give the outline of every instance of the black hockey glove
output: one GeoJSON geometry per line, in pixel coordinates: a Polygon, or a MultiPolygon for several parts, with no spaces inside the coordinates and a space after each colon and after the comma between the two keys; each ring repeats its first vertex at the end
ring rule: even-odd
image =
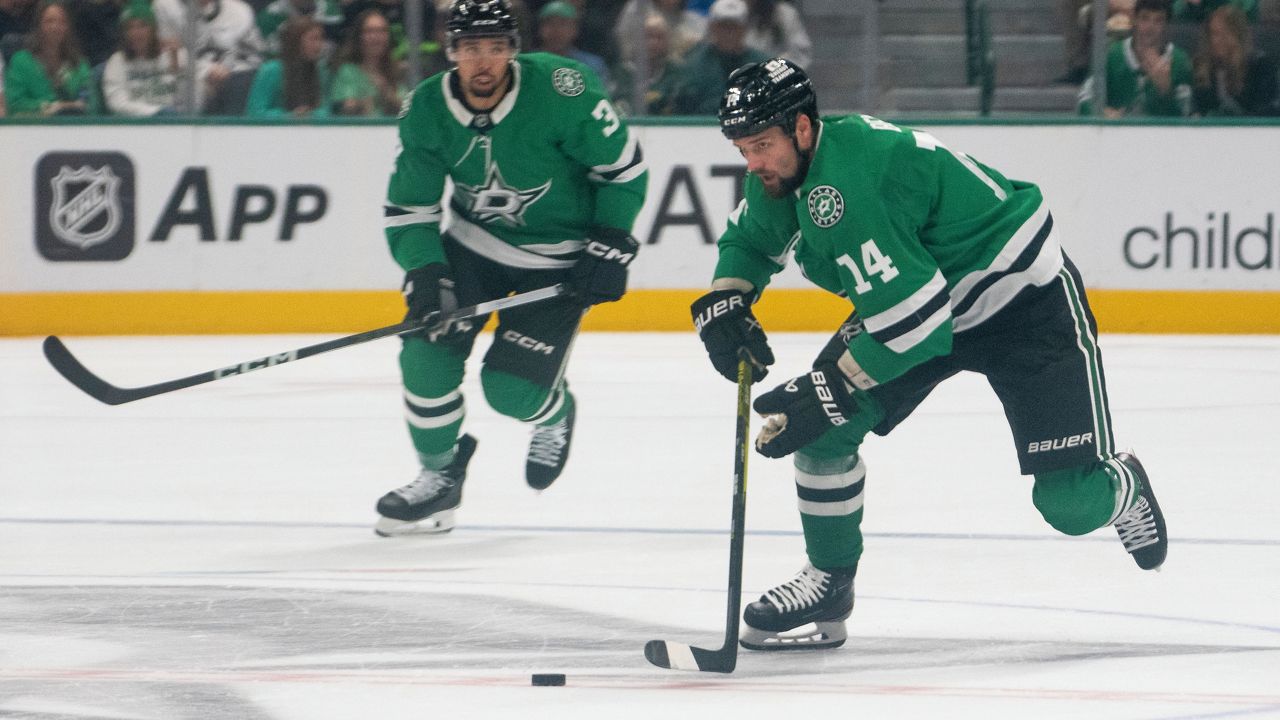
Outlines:
{"type": "Polygon", "coordinates": [[[706,348],[713,366],[723,376],[733,382],[737,383],[738,349],[745,349],[751,357],[753,383],[763,379],[768,373],[767,369],[775,360],[763,328],[751,312],[751,297],[739,290],[714,290],[698,299],[690,306],[695,327],[706,348]]]}
{"type": "Polygon", "coordinates": [[[406,320],[427,321],[422,334],[429,340],[433,342],[450,333],[455,324],[448,316],[459,308],[454,291],[454,281],[447,265],[438,262],[409,270],[406,274],[402,288],[408,310],[406,320]]]}
{"type": "Polygon", "coordinates": [[[841,371],[833,363],[823,363],[808,374],[793,379],[758,397],[752,405],[755,411],[769,418],[756,440],[756,450],[771,459],[784,457],[813,442],[830,429],[846,424],[857,410],[850,387],[841,371]]]}
{"type": "Polygon", "coordinates": [[[635,257],[639,248],[638,242],[627,233],[619,229],[602,226],[593,226],[589,231],[583,254],[568,271],[568,281],[577,298],[586,305],[617,301],[625,294],[627,282],[627,267],[635,257]]]}

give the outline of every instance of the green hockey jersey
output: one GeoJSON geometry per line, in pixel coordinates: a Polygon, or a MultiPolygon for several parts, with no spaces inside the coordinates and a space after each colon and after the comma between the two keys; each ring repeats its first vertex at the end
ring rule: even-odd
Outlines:
{"type": "Polygon", "coordinates": [[[1064,261],[1039,189],[1033,184],[1011,180],[963,153],[949,149],[930,134],[866,116],[827,117],[819,127],[811,164],[804,182],[791,197],[770,198],[754,174],[747,177],[743,201],[732,213],[720,241],[715,278],[742,278],[761,291],[793,254],[805,277],[826,290],[850,298],[866,328],[849,342],[850,354],[874,381],[884,383],[929,358],[949,353],[953,334],[982,325],[1024,288],[1051,283],[1064,261]]]}
{"type": "Polygon", "coordinates": [[[630,231],[646,195],[648,175],[637,140],[616,112],[595,76],[580,63],[553,54],[520,54],[512,64],[512,84],[500,103],[487,113],[473,113],[460,99],[452,69],[423,81],[406,101],[399,123],[400,149],[387,191],[386,234],[395,260],[405,269],[445,261],[440,238],[447,178],[452,181],[447,233],[478,254],[507,266],[530,269],[551,269],[572,266],[593,224],[630,231]]]}

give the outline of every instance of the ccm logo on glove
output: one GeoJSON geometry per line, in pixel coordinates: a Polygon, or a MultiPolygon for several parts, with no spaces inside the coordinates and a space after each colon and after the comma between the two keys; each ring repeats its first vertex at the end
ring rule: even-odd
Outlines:
{"type": "Polygon", "coordinates": [[[589,240],[585,247],[585,252],[593,256],[609,262],[615,262],[625,266],[629,264],[635,257],[635,252],[624,252],[614,246],[594,240],[589,240]]]}

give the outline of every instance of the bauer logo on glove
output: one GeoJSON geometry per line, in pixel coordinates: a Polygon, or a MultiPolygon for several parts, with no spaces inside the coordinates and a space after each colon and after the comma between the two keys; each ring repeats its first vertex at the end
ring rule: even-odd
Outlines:
{"type": "Polygon", "coordinates": [[[757,451],[768,457],[779,458],[790,454],[814,441],[831,428],[845,425],[857,410],[853,397],[853,388],[834,364],[823,364],[806,375],[797,377],[757,398],[753,404],[753,410],[768,418],[756,441],[757,451]]]}

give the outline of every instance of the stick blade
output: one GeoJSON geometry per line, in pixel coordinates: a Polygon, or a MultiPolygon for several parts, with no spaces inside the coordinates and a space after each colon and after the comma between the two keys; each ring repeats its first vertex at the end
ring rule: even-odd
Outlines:
{"type": "Polygon", "coordinates": [[[47,336],[42,346],[45,357],[57,372],[69,382],[90,396],[108,405],[117,405],[133,400],[129,392],[105,382],[85,367],[70,351],[60,339],[55,336],[47,336]]]}
{"type": "Polygon", "coordinates": [[[730,673],[735,669],[737,656],[736,645],[718,650],[708,650],[680,643],[660,640],[652,640],[645,644],[644,650],[646,659],[656,666],[668,669],[709,672],[730,673]]]}

